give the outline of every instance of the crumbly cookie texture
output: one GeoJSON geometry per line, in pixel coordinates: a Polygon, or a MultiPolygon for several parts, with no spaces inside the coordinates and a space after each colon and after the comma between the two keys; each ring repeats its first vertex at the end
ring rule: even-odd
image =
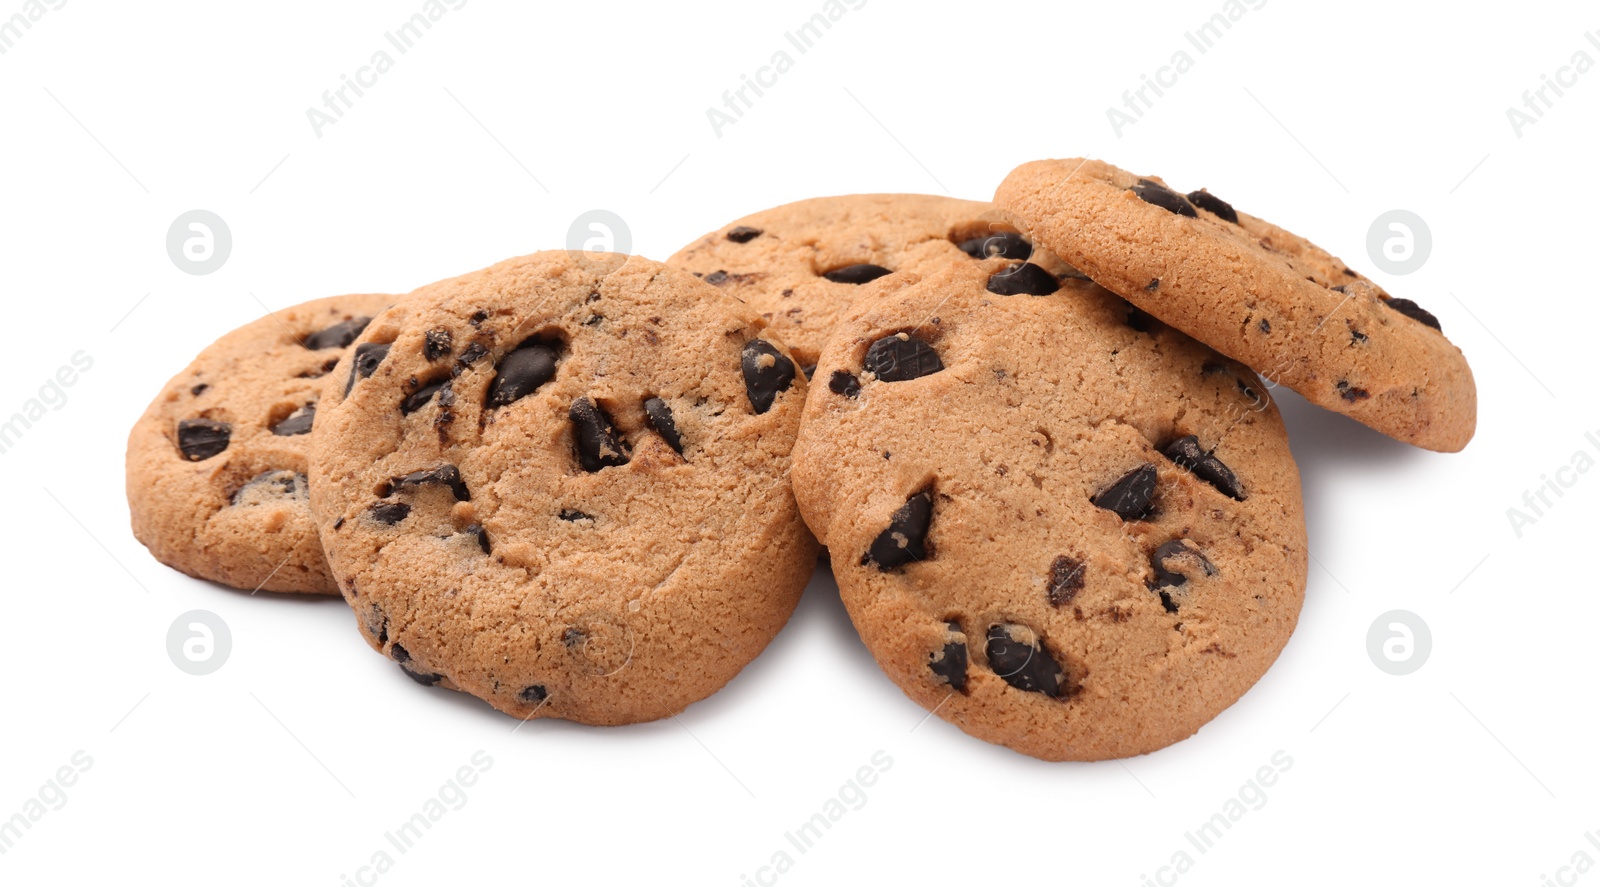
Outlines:
{"type": "Polygon", "coordinates": [[[1399,440],[1443,453],[1461,450],[1474,435],[1477,389],[1463,353],[1444,336],[1436,317],[1410,300],[1395,297],[1311,242],[1235,208],[1205,190],[1179,194],[1157,177],[1142,178],[1095,159],[1030,161],[1011,172],[997,189],[994,200],[1022,232],[1139,307],[1326,408],[1342,413],[1399,440]]]}
{"type": "Polygon", "coordinates": [[[336,594],[310,514],[306,476],[308,446],[322,381],[371,318],[396,300],[392,295],[364,294],[320,299],[275,312],[223,336],[168,382],[130,431],[126,457],[126,483],[133,533],[158,560],[189,575],[248,590],[336,594]]]}
{"type": "Polygon", "coordinates": [[[832,327],[867,283],[889,273],[935,269],[955,258],[995,256],[1025,261],[1033,250],[988,203],[928,195],[904,194],[867,194],[806,199],[750,215],[697,239],[669,259],[667,264],[685,269],[752,306],[790,346],[803,367],[814,365],[832,327]]]}
{"type": "Polygon", "coordinates": [[[720,688],[765,647],[789,617],[813,569],[817,548],[798,515],[787,474],[807,385],[790,355],[755,313],[688,274],[646,259],[546,251],[424,287],[376,319],[326,383],[311,471],[312,503],[335,576],[367,640],[418,682],[466,691],[519,718],[556,717],[592,724],[621,724],[669,716],[720,688]]]}
{"type": "Polygon", "coordinates": [[[844,604],[877,663],[910,698],[976,737],[1047,760],[1096,760],[1146,753],[1187,737],[1240,697],[1271,665],[1296,625],[1306,581],[1306,539],[1298,474],[1278,412],[1255,375],[1086,280],[1044,281],[1017,293],[1011,264],[993,258],[880,281],[837,326],[817,368],[794,457],[793,484],[807,523],[829,548],[844,604]]]}

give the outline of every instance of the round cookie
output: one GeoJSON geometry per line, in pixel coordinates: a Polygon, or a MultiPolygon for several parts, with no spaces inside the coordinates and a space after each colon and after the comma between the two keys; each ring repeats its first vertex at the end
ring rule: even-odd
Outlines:
{"type": "Polygon", "coordinates": [[[328,571],[309,510],[306,473],[309,436],[323,380],[371,317],[395,301],[392,295],[364,294],[319,299],[276,312],[224,335],[169,381],[130,431],[126,457],[126,485],[133,532],[156,559],[187,574],[241,589],[334,594],[338,591],[328,571]]]}
{"type": "Polygon", "coordinates": [[[817,548],[798,515],[788,480],[789,459],[804,402],[805,379],[757,314],[683,272],[637,257],[546,251],[424,287],[375,320],[326,386],[311,466],[312,506],[335,575],[367,641],[419,682],[465,691],[518,718],[555,717],[592,724],[622,724],[669,716],[720,688],[764,648],[788,619],[814,567],[817,548]]]}
{"type": "Polygon", "coordinates": [[[832,327],[866,283],[886,273],[936,268],[963,256],[1001,255],[1014,259],[1027,259],[1031,250],[987,203],[927,195],[903,194],[865,194],[807,199],[755,213],[702,237],[672,256],[667,264],[687,270],[752,306],[791,348],[803,367],[814,365],[832,327]]]}
{"type": "Polygon", "coordinates": [[[1296,624],[1305,589],[1307,548],[1298,474],[1279,415],[1252,372],[1143,314],[1091,282],[1069,279],[1045,296],[995,294],[997,259],[884,281],[840,323],[819,364],[794,455],[794,487],[807,523],[829,549],[844,604],[870,652],[888,675],[910,698],[974,736],[1047,760],[1098,760],[1151,752],[1188,736],[1241,696],[1274,661],[1296,624]]]}
{"type": "Polygon", "coordinates": [[[1156,178],[1141,178],[1100,161],[1071,159],[1029,162],[1012,171],[997,189],[994,201],[1028,234],[1100,283],[1155,316],[1296,391],[1314,403],[1349,416],[1396,439],[1435,451],[1459,452],[1474,435],[1477,390],[1462,352],[1441,334],[1439,320],[1410,300],[1396,298],[1313,243],[1240,211],[1203,189],[1183,196],[1156,178]]]}

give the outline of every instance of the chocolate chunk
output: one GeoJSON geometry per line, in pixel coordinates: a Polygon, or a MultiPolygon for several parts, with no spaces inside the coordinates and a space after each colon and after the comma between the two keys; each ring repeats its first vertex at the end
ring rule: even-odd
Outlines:
{"type": "Polygon", "coordinates": [[[205,383],[201,383],[192,387],[190,390],[191,396],[199,396],[209,389],[210,385],[205,383]]]}
{"type": "Polygon", "coordinates": [[[1258,326],[1259,330],[1263,333],[1270,333],[1271,329],[1271,325],[1268,319],[1263,319],[1259,321],[1258,326]]]}
{"type": "Polygon", "coordinates": [[[1234,472],[1215,456],[1201,447],[1196,436],[1191,435],[1174,441],[1164,448],[1163,453],[1174,462],[1192,472],[1196,477],[1207,482],[1227,496],[1241,501],[1246,498],[1243,488],[1234,472]]]}
{"type": "Polygon", "coordinates": [[[451,353],[453,337],[450,329],[438,328],[425,332],[424,351],[425,359],[431,363],[451,353]]]}
{"type": "Polygon", "coordinates": [[[243,484],[230,498],[230,505],[261,505],[289,500],[308,500],[308,484],[305,475],[288,470],[278,469],[265,471],[243,484]]]}
{"type": "Polygon", "coordinates": [[[1348,402],[1353,402],[1369,398],[1371,393],[1366,389],[1353,386],[1346,380],[1340,380],[1335,387],[1337,392],[1342,398],[1348,402]]]}
{"type": "Polygon", "coordinates": [[[878,265],[862,263],[847,266],[824,273],[823,277],[833,282],[851,284],[865,284],[891,273],[891,270],[878,265]]]}
{"type": "Polygon", "coordinates": [[[1215,215],[1222,219],[1235,225],[1239,224],[1238,215],[1234,208],[1227,202],[1202,189],[1188,194],[1187,198],[1190,203],[1215,215]]]}
{"type": "Polygon", "coordinates": [[[836,370],[832,374],[829,381],[829,391],[850,398],[856,398],[860,392],[860,381],[854,374],[841,370],[836,370]]]}
{"type": "Polygon", "coordinates": [[[737,226],[727,232],[726,239],[732,242],[742,244],[746,243],[762,234],[764,230],[747,226],[737,226]]]}
{"type": "Polygon", "coordinates": [[[380,523],[391,526],[398,523],[408,517],[412,507],[405,503],[377,503],[369,508],[367,513],[370,518],[380,523]]]}
{"type": "Polygon", "coordinates": [[[729,278],[728,273],[724,270],[718,270],[705,275],[702,279],[707,283],[716,286],[720,286],[726,282],[729,278]]]}
{"type": "Polygon", "coordinates": [[[660,397],[652,397],[643,402],[647,422],[653,430],[681,456],[683,452],[682,440],[669,406],[660,397]]]}
{"type": "Polygon", "coordinates": [[[519,694],[519,699],[524,702],[529,703],[542,703],[549,697],[545,687],[541,685],[532,685],[523,689],[519,694]]]}
{"type": "Polygon", "coordinates": [[[1017,263],[1004,270],[991,275],[986,288],[990,292],[1004,296],[1021,295],[1043,296],[1056,292],[1060,287],[1060,282],[1055,276],[1038,265],[1030,263],[1017,263]]]}
{"type": "Polygon", "coordinates": [[[968,662],[968,653],[964,635],[959,624],[955,622],[947,622],[948,633],[955,635],[954,639],[948,640],[939,651],[930,654],[928,668],[957,692],[965,692],[967,680],[968,662]]]}
{"type": "Polygon", "coordinates": [[[352,359],[350,375],[345,388],[345,395],[348,396],[357,380],[370,378],[385,358],[390,348],[390,344],[369,342],[357,346],[352,359]]]}
{"type": "Polygon", "coordinates": [[[789,389],[795,377],[796,370],[793,362],[770,343],[762,339],[752,339],[742,349],[742,371],[748,397],[755,413],[762,414],[768,411],[779,394],[789,389]]]}
{"type": "Polygon", "coordinates": [[[456,375],[487,355],[487,348],[479,342],[473,342],[468,344],[456,361],[456,375]]]}
{"type": "Polygon", "coordinates": [[[1158,594],[1166,610],[1170,613],[1178,612],[1178,601],[1169,590],[1188,583],[1188,577],[1177,568],[1186,563],[1192,568],[1197,567],[1207,576],[1215,575],[1217,569],[1198,549],[1189,547],[1185,540],[1175,539],[1162,544],[1152,553],[1151,564],[1154,576],[1148,587],[1158,594]]]}
{"type": "Polygon", "coordinates": [[[1442,332],[1442,328],[1436,316],[1421,307],[1414,301],[1402,298],[1389,298],[1382,301],[1390,308],[1404,315],[1442,332]]]}
{"type": "Polygon", "coordinates": [[[891,517],[889,526],[877,536],[861,560],[862,565],[875,564],[881,572],[888,572],[907,563],[924,560],[928,556],[925,541],[931,521],[933,499],[931,490],[925,490],[911,496],[891,517]]]}
{"type": "Polygon", "coordinates": [[[1013,638],[1012,630],[1023,630],[1018,626],[998,624],[990,626],[987,637],[986,654],[991,670],[1013,687],[1028,692],[1037,692],[1055,698],[1067,695],[1068,689],[1062,668],[1046,651],[1036,644],[1024,643],[1013,638]]]}
{"type": "Polygon", "coordinates": [[[604,468],[624,465],[630,460],[626,443],[620,438],[607,414],[589,398],[581,397],[574,401],[569,411],[569,418],[573,424],[573,432],[580,465],[586,472],[596,472],[604,468]]]}
{"type": "Polygon", "coordinates": [[[1193,218],[1198,218],[1194,208],[1184,196],[1155,181],[1148,179],[1142,179],[1132,187],[1133,192],[1143,201],[1176,214],[1193,218]]]}
{"type": "Polygon", "coordinates": [[[400,408],[402,414],[408,415],[420,409],[428,403],[443,389],[449,389],[452,380],[444,379],[425,385],[410,395],[403,399],[400,408]]]}
{"type": "Polygon", "coordinates": [[[1356,330],[1351,330],[1350,332],[1352,344],[1362,344],[1368,341],[1369,337],[1365,334],[1356,330]]]}
{"type": "Polygon", "coordinates": [[[1112,511],[1125,520],[1142,520],[1150,516],[1153,497],[1157,486],[1158,473],[1155,465],[1146,463],[1132,470],[1092,497],[1091,501],[1096,506],[1112,511]]]}
{"type": "Polygon", "coordinates": [[[1055,558],[1051,565],[1048,592],[1048,598],[1052,606],[1058,608],[1074,599],[1079,591],[1085,586],[1087,565],[1082,561],[1066,555],[1062,555],[1055,558]]]}
{"type": "Polygon", "coordinates": [[[389,495],[396,491],[431,484],[436,484],[448,487],[457,501],[470,501],[470,493],[455,465],[446,464],[432,469],[418,471],[403,476],[391,478],[385,495],[389,495]]]}
{"type": "Polygon", "coordinates": [[[476,328],[488,319],[488,313],[482,310],[476,310],[469,318],[469,323],[476,328]]]}
{"type": "Polygon", "coordinates": [[[897,333],[877,340],[867,350],[864,361],[865,369],[882,381],[891,382],[907,381],[942,371],[944,366],[939,356],[930,344],[920,339],[911,337],[905,333],[897,333]]]}
{"type": "Polygon", "coordinates": [[[310,433],[314,422],[316,408],[315,404],[306,404],[270,428],[273,435],[280,436],[296,436],[310,433]]]}
{"type": "Polygon", "coordinates": [[[525,344],[504,357],[496,369],[496,375],[489,388],[486,405],[490,409],[508,405],[530,394],[555,376],[558,352],[553,348],[543,344],[525,344]]]}
{"type": "Polygon", "coordinates": [[[179,421],[177,431],[178,447],[186,460],[194,462],[202,461],[220,454],[228,448],[231,436],[231,424],[203,419],[186,419],[179,421]]]}
{"type": "Polygon", "coordinates": [[[344,348],[349,346],[367,327],[371,319],[366,317],[356,317],[333,325],[310,335],[301,343],[309,350],[320,350],[330,348],[344,348]]]}
{"type": "Polygon", "coordinates": [[[473,536],[481,549],[486,555],[492,553],[490,540],[484,527],[480,524],[471,524],[461,531],[463,534],[473,536]]]}
{"type": "Polygon", "coordinates": [[[568,509],[562,509],[559,513],[559,520],[571,522],[582,520],[592,520],[593,516],[587,513],[581,511],[568,509]]]}
{"type": "Polygon", "coordinates": [[[1019,234],[1011,232],[1003,232],[987,236],[968,239],[959,244],[959,248],[973,258],[984,259],[997,257],[1024,261],[1030,257],[1033,249],[1032,244],[1019,234]]]}
{"type": "Polygon", "coordinates": [[[1160,286],[1160,278],[1154,278],[1143,288],[1148,292],[1155,292],[1160,286]]]}

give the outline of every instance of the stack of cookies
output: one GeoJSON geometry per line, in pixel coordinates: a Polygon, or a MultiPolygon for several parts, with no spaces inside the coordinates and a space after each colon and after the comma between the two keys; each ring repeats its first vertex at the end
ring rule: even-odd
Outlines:
{"type": "Polygon", "coordinates": [[[466,691],[513,716],[617,725],[669,716],[722,687],[777,634],[795,607],[822,544],[855,627],[885,673],[911,698],[972,735],[1048,760],[1097,760],[1150,752],[1190,735],[1242,695],[1272,663],[1297,624],[1308,553],[1298,472],[1268,388],[1279,383],[1404,442],[1439,451],[1461,450],[1475,429],[1475,393],[1470,369],[1429,312],[1384,290],[1324,251],[1201,190],[1186,195],[1094,160],[1030,162],[1009,174],[990,203],[907,194],[810,199],[746,217],[698,239],[663,264],[638,257],[561,251],[521,257],[401,296],[355,295],[313,301],[252,323],[214,342],[157,397],[130,435],[127,480],[134,532],[158,559],[189,574],[239,588],[344,595],[367,642],[419,683],[466,691]]]}

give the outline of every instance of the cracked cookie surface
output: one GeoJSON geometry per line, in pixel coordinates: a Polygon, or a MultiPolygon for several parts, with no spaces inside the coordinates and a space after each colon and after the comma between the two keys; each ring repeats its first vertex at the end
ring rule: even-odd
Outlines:
{"type": "Polygon", "coordinates": [[[1006,260],[992,259],[882,280],[839,322],[817,368],[794,458],[794,487],[806,521],[829,549],[844,605],[877,663],[909,697],[974,736],[1049,760],[1095,760],[1150,752],[1190,735],[1240,697],[1274,661],[1296,625],[1306,581],[1306,540],[1298,474],[1278,412],[1255,375],[1086,280],[1067,278],[1046,295],[999,295],[993,278],[1010,270],[1006,260]]]}
{"type": "Polygon", "coordinates": [[[396,300],[392,295],[364,294],[318,299],[275,312],[222,336],[168,382],[129,433],[126,461],[126,482],[133,532],[158,560],[187,574],[245,590],[336,594],[310,515],[306,479],[308,447],[323,379],[371,318],[396,300]]]}
{"type": "Polygon", "coordinates": [[[834,321],[843,316],[863,285],[891,273],[935,268],[954,258],[995,256],[1026,261],[1033,247],[1000,220],[989,203],[929,195],[905,194],[865,194],[806,199],[752,214],[697,239],[669,259],[667,264],[687,270],[752,306],[793,350],[802,367],[814,365],[834,321]]]}
{"type": "Polygon", "coordinates": [[[1442,333],[1439,319],[1409,299],[1396,298],[1340,260],[1305,239],[1242,211],[1203,189],[1183,195],[1155,177],[1143,178],[1097,160],[1035,160],[1013,170],[996,190],[995,203],[1023,233],[1140,308],[1330,410],[1343,413],[1395,439],[1436,451],[1455,452],[1472,438],[1476,423],[1476,387],[1465,357],[1442,333]]]}
{"type": "Polygon", "coordinates": [[[595,724],[620,724],[669,716],[722,687],[773,638],[791,613],[815,563],[816,545],[799,518],[787,478],[806,385],[786,350],[752,311],[684,272],[639,258],[547,251],[421,288],[375,321],[327,383],[311,470],[313,509],[336,577],[367,641],[420,683],[465,691],[518,718],[555,717],[595,724]]]}

